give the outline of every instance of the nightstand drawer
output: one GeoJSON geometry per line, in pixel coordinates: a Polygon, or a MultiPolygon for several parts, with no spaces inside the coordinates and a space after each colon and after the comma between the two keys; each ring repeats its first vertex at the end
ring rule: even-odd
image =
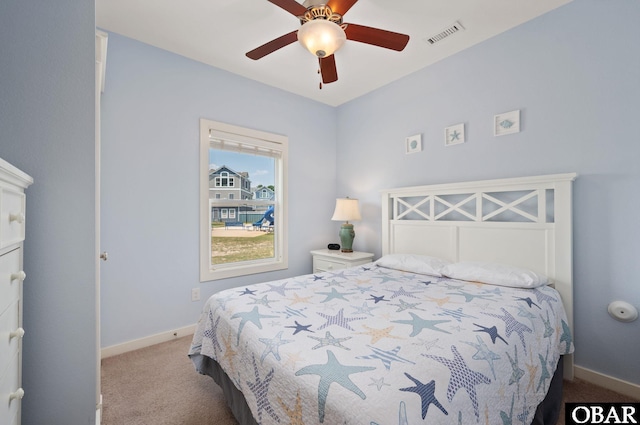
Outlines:
{"type": "Polygon", "coordinates": [[[314,272],[320,272],[337,270],[346,268],[347,266],[346,262],[331,261],[324,259],[314,258],[313,265],[314,272]]]}
{"type": "Polygon", "coordinates": [[[355,251],[346,253],[326,249],[324,250],[315,250],[311,252],[313,259],[313,273],[332,271],[353,267],[371,262],[373,259],[374,253],[359,252],[355,251]]]}

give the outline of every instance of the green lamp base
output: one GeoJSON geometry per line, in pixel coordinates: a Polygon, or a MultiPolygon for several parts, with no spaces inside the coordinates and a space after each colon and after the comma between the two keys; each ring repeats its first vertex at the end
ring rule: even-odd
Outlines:
{"type": "Polygon", "coordinates": [[[352,224],[348,223],[344,223],[341,227],[339,234],[342,248],[341,249],[342,252],[353,252],[352,246],[355,235],[354,229],[352,224]]]}

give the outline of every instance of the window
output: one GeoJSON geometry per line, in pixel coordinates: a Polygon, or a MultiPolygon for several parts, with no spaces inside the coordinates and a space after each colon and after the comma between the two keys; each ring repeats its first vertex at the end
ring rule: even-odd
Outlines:
{"type": "Polygon", "coordinates": [[[217,187],[234,187],[235,185],[235,180],[232,176],[231,178],[228,171],[221,171],[218,176],[217,175],[214,179],[214,186],[217,187]]]}
{"type": "Polygon", "coordinates": [[[208,120],[200,119],[200,277],[202,281],[213,280],[283,269],[287,269],[287,169],[288,139],[284,136],[267,133],[208,120]],[[265,187],[266,197],[258,187],[265,187]],[[239,221],[245,226],[235,226],[239,221]],[[224,224],[234,222],[232,227],[224,224]]]}

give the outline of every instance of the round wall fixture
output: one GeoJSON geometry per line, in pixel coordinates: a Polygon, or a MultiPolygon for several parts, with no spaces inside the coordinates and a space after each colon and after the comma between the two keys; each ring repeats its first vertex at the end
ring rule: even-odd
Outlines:
{"type": "Polygon", "coordinates": [[[624,301],[614,301],[609,304],[608,309],[609,314],[615,319],[622,322],[632,322],[638,318],[638,310],[632,305],[624,301]]]}

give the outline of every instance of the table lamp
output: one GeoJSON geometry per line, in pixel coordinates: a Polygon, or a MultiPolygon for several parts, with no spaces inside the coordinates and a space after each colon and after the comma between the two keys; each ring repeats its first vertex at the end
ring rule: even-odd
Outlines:
{"type": "Polygon", "coordinates": [[[341,241],[342,248],[341,249],[342,252],[353,252],[352,246],[355,235],[353,225],[348,222],[361,219],[358,200],[354,199],[348,198],[340,198],[336,199],[336,204],[334,213],[331,220],[336,221],[344,221],[341,227],[339,234],[341,241]]]}

